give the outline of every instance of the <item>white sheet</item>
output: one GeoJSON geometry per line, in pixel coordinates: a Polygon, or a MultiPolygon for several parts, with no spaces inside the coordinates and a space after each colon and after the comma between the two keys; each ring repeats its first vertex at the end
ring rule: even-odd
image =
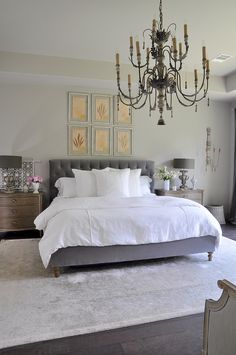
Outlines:
{"type": "Polygon", "coordinates": [[[70,246],[104,246],[120,244],[121,245],[129,245],[164,242],[207,235],[217,236],[218,242],[221,235],[221,228],[218,222],[211,214],[208,210],[198,203],[186,199],[171,197],[163,197],[150,194],[149,196],[139,197],[102,197],[68,198],[56,197],[49,207],[40,214],[35,220],[36,229],[44,229],[44,235],[39,244],[40,253],[44,266],[47,267],[52,254],[59,249],[70,246]]]}

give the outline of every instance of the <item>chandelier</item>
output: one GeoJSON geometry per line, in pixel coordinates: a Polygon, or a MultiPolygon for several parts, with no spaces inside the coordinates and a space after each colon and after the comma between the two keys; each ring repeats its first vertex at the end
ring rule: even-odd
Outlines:
{"type": "Polygon", "coordinates": [[[168,26],[166,31],[163,26],[162,0],[160,0],[159,11],[159,21],[153,20],[152,25],[152,29],[145,29],[143,32],[143,51],[145,48],[145,34],[149,34],[151,45],[147,48],[143,59],[144,63],[142,61],[139,41],[136,41],[136,60],[134,57],[133,36],[130,37],[130,55],[129,59],[133,67],[137,70],[138,78],[138,87],[137,92],[133,95],[131,88],[131,75],[128,73],[128,88],[126,93],[121,89],[120,80],[120,64],[119,53],[116,53],[116,66],[118,93],[117,104],[119,111],[119,102],[136,109],[141,109],[147,102],[149,106],[149,116],[151,116],[151,112],[158,109],[160,116],[157,125],[165,125],[163,114],[164,110],[171,111],[171,117],[173,117],[173,95],[175,95],[179,103],[187,108],[196,104],[195,111],[197,111],[197,103],[206,97],[210,70],[209,67],[209,61],[206,57],[206,47],[202,46],[202,78],[200,84],[199,82],[197,69],[194,69],[193,81],[194,87],[190,92],[188,88],[187,80],[181,77],[181,72],[183,61],[187,56],[189,47],[188,40],[188,32],[187,25],[184,23],[184,47],[181,41],[178,45],[175,34],[176,28],[175,22],[168,26]],[[170,37],[172,43],[168,44],[170,37]]]}

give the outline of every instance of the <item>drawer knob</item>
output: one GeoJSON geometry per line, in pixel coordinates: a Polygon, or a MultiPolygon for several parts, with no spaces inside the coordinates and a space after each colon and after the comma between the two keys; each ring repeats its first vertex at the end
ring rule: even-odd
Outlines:
{"type": "Polygon", "coordinates": [[[12,203],[16,203],[16,199],[12,199],[12,201],[11,199],[12,203]]]}

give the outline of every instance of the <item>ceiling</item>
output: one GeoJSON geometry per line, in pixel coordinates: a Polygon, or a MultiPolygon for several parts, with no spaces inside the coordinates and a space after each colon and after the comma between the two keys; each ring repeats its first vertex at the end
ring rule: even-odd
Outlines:
{"type": "MultiPolygon", "coordinates": [[[[129,35],[138,36],[141,41],[143,30],[151,27],[152,19],[154,15],[158,17],[159,0],[21,0],[0,0],[0,51],[28,53],[54,56],[97,60],[102,61],[114,61],[115,52],[119,51],[121,56],[121,62],[128,62],[129,35]]],[[[183,24],[188,23],[190,48],[185,70],[193,70],[196,65],[201,65],[201,47],[204,43],[207,47],[208,57],[212,59],[221,53],[229,54],[234,57],[223,63],[211,63],[211,71],[214,75],[225,76],[236,70],[236,48],[234,37],[236,26],[235,16],[236,10],[236,0],[219,1],[211,0],[163,0],[164,28],[174,21],[177,25],[176,40],[183,40],[183,24]]]]}

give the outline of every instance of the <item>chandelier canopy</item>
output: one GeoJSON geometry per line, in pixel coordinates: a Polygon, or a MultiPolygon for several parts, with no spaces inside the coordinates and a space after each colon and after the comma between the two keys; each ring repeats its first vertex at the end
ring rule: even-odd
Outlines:
{"type": "Polygon", "coordinates": [[[187,25],[184,23],[184,47],[181,42],[177,44],[176,36],[171,33],[176,31],[176,24],[172,23],[168,27],[166,31],[163,27],[162,0],[160,0],[159,11],[159,21],[153,18],[152,29],[145,29],[143,32],[143,51],[145,48],[145,36],[148,32],[150,39],[150,47],[147,47],[143,64],[142,61],[139,41],[136,41],[136,60],[134,57],[133,36],[130,37],[130,61],[133,67],[137,69],[138,77],[138,87],[137,92],[133,95],[131,88],[131,75],[128,73],[128,89],[126,93],[121,89],[120,80],[120,64],[119,53],[116,53],[116,66],[118,93],[117,105],[119,110],[119,101],[126,105],[136,109],[141,109],[147,102],[149,106],[149,116],[151,116],[151,112],[158,108],[160,115],[157,125],[165,125],[163,114],[164,109],[171,111],[171,117],[173,117],[173,95],[175,95],[180,104],[186,107],[192,106],[196,104],[196,111],[198,102],[205,98],[208,90],[208,83],[210,70],[209,67],[209,61],[206,57],[206,47],[202,46],[202,76],[201,83],[199,83],[197,69],[194,69],[194,88],[190,93],[187,86],[187,80],[183,80],[181,73],[183,61],[187,56],[189,47],[188,40],[188,32],[187,25]],[[170,37],[172,43],[168,44],[170,37]]]}

